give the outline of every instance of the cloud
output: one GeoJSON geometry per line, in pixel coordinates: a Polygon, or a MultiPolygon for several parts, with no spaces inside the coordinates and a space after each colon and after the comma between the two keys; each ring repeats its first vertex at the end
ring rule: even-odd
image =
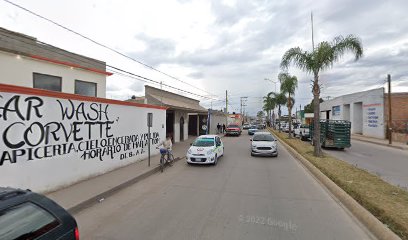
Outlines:
{"type": "MultiPolygon", "coordinates": [[[[242,0],[182,0],[125,2],[118,4],[114,1],[95,1],[82,5],[81,10],[75,7],[83,3],[77,0],[56,6],[55,1],[45,0],[38,3],[25,2],[26,7],[40,12],[97,40],[119,49],[134,58],[200,88],[217,95],[219,99],[224,99],[226,89],[231,96],[232,108],[239,109],[239,96],[249,96],[247,111],[254,115],[263,105],[258,99],[274,89],[274,85],[263,78],[277,79],[281,57],[289,48],[298,46],[307,51],[312,51],[310,15],[312,10],[314,15],[314,39],[316,44],[322,41],[331,41],[335,36],[353,34],[361,38],[364,49],[364,56],[356,63],[349,53],[330,69],[321,73],[322,96],[336,96],[383,86],[388,73],[392,75],[393,87],[396,91],[408,88],[408,69],[405,65],[408,61],[408,19],[406,15],[408,4],[406,0],[385,1],[381,0],[351,0],[329,1],[297,0],[286,1],[242,0]],[[76,18],[69,17],[69,13],[76,11],[76,18]]],[[[99,48],[62,30],[57,31],[39,20],[21,13],[10,6],[0,3],[0,20],[4,23],[4,27],[34,36],[41,40],[74,52],[103,60],[112,65],[173,86],[203,95],[209,94],[153,71],[138,64],[99,48]]],[[[108,77],[107,91],[109,96],[120,99],[128,98],[132,95],[143,95],[143,83],[135,80],[120,80],[121,76],[108,77]]],[[[292,66],[289,70],[291,74],[296,75],[301,83],[296,92],[296,105],[309,103],[312,97],[309,82],[312,76],[292,66]]],[[[205,101],[203,105],[210,106],[210,101],[205,101]]],[[[218,102],[217,106],[221,107],[226,103],[218,102]]]]}

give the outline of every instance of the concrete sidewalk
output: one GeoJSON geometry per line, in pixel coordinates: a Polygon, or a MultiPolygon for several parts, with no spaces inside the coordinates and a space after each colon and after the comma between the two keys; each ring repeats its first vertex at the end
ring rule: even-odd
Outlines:
{"type": "Polygon", "coordinates": [[[387,139],[381,139],[369,137],[364,136],[356,134],[352,134],[351,138],[353,139],[351,140],[356,140],[360,141],[367,142],[379,145],[385,146],[392,147],[397,149],[408,150],[408,145],[405,143],[397,142],[393,141],[393,142],[391,145],[389,144],[387,139]]]}
{"type": "MultiPolygon", "coordinates": [[[[151,164],[148,168],[148,160],[144,159],[135,163],[129,165],[112,171],[80,182],[65,188],[47,194],[47,196],[53,200],[73,214],[98,202],[120,190],[133,184],[159,171],[159,167],[160,155],[155,155],[151,157],[151,164]]],[[[194,138],[192,137],[184,141],[173,145],[173,154],[176,160],[184,159],[187,151],[194,138]]]]}

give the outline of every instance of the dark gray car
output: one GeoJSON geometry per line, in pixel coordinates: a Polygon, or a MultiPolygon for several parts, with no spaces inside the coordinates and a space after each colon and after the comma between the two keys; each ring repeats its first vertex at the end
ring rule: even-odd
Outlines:
{"type": "Polygon", "coordinates": [[[15,240],[13,239],[23,240],[27,239],[44,240],[79,240],[79,234],[76,221],[68,212],[53,201],[42,195],[26,190],[0,187],[0,239],[15,240]]]}

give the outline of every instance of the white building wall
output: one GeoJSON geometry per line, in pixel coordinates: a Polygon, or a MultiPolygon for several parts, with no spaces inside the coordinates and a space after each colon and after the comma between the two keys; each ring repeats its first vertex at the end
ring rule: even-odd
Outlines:
{"type": "Polygon", "coordinates": [[[384,104],[384,88],[380,88],[367,91],[344,95],[324,102],[320,104],[321,115],[321,119],[326,119],[326,113],[322,111],[330,111],[330,119],[337,120],[350,120],[352,124],[351,133],[361,133],[362,135],[379,138],[385,138],[384,104]],[[337,106],[340,107],[339,115],[333,115],[333,107],[337,106]],[[349,105],[349,107],[345,107],[344,105],[349,105]]]}
{"type": "MultiPolygon", "coordinates": [[[[80,113],[74,114],[71,119],[63,115],[65,109],[72,113],[71,105],[68,99],[43,96],[34,96],[30,94],[2,92],[0,87],[0,108],[2,113],[7,112],[7,120],[4,114],[0,114],[0,145],[0,185],[43,192],[51,191],[141,160],[147,157],[147,131],[147,113],[153,113],[152,144],[155,145],[165,138],[165,128],[166,110],[155,107],[138,107],[109,102],[99,102],[95,99],[87,101],[71,100],[76,109],[81,109],[80,113]],[[17,103],[20,114],[14,111],[7,111],[10,102],[17,103]],[[32,101],[32,111],[26,111],[30,104],[26,100],[32,101]],[[86,125],[85,122],[92,123],[96,125],[86,125]],[[103,122],[102,128],[97,124],[103,122]],[[20,147],[18,143],[24,143],[20,147]],[[46,130],[49,125],[49,131],[46,130]]],[[[158,154],[158,150],[152,146],[151,151],[153,155],[158,154]]]]}
{"type": "Polygon", "coordinates": [[[17,58],[17,55],[0,51],[0,73],[1,71],[0,83],[33,88],[33,73],[38,73],[52,75],[62,77],[62,92],[75,94],[75,80],[80,80],[88,82],[92,82],[97,84],[97,97],[106,98],[106,75],[96,73],[89,71],[73,68],[72,70],[70,67],[51,63],[45,61],[35,60],[31,58],[21,56],[17,58]]]}
{"type": "Polygon", "coordinates": [[[174,114],[175,118],[174,123],[174,142],[176,143],[181,141],[180,134],[180,119],[183,115],[184,121],[184,128],[183,126],[184,132],[184,140],[188,139],[188,116],[187,112],[182,111],[178,110],[175,110],[174,114]]]}

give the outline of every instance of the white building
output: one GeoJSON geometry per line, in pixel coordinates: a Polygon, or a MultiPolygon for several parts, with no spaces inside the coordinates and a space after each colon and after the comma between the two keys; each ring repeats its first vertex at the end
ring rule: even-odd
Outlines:
{"type": "Polygon", "coordinates": [[[66,93],[70,93],[88,96],[105,98],[106,94],[106,77],[113,74],[106,72],[106,66],[105,62],[93,59],[66,51],[50,45],[40,42],[35,38],[19,33],[0,28],[0,70],[1,74],[0,83],[20,86],[25,87],[36,88],[66,93]]]}
{"type": "Polygon", "coordinates": [[[361,134],[367,136],[379,138],[385,138],[385,132],[386,126],[384,119],[384,87],[362,92],[345,95],[320,103],[320,119],[345,120],[351,121],[351,134],[361,134]]]}

